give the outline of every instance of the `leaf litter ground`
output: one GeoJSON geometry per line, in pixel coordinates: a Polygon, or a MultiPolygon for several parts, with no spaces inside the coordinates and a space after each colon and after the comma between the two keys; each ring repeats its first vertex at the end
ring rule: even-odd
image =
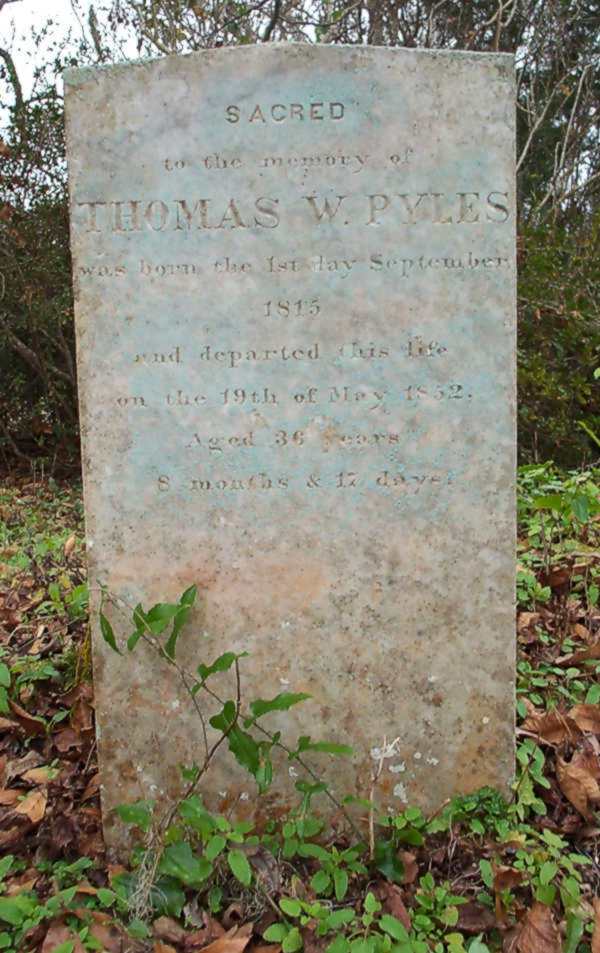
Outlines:
{"type": "Polygon", "coordinates": [[[367,850],[351,865],[334,860],[355,844],[341,822],[325,835],[307,837],[308,846],[325,845],[285,857],[284,836],[256,845],[242,842],[240,851],[253,877],[250,886],[222,871],[217,895],[182,883],[183,907],[157,909],[151,924],[127,922],[126,905],[114,905],[112,886],[129,872],[108,857],[102,837],[94,722],[80,487],[28,478],[7,479],[0,491],[0,855],[0,950],[78,953],[85,950],[230,953],[333,949],[331,953],[376,953],[386,945],[368,945],[374,924],[393,951],[449,953],[600,953],[600,679],[600,506],[597,472],[561,475],[550,466],[527,467],[520,474],[518,597],[518,773],[511,805],[489,789],[455,801],[428,819],[415,810],[390,819],[372,858],[367,850]]]}

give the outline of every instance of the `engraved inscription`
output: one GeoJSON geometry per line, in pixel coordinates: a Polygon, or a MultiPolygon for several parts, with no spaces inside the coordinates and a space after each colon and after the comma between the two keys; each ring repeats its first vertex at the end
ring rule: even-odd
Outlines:
{"type": "Polygon", "coordinates": [[[278,103],[270,104],[256,104],[250,108],[233,105],[226,106],[225,117],[230,124],[245,120],[249,123],[261,123],[265,124],[270,121],[276,123],[281,123],[289,121],[320,121],[328,119],[334,121],[338,121],[344,118],[346,108],[344,104],[339,102],[317,102],[301,103],[295,102],[287,104],[278,103]]]}
{"type": "MultiPolygon", "coordinates": [[[[220,49],[68,74],[65,88],[87,520],[91,577],[132,605],[174,600],[196,581],[202,607],[190,631],[201,637],[180,648],[210,660],[227,648],[245,654],[246,696],[273,698],[293,676],[294,690],[313,694],[316,705],[271,716],[288,736],[334,737],[355,747],[359,771],[341,764],[334,783],[340,798],[370,776],[369,753],[384,738],[402,737],[407,753],[402,795],[430,812],[467,785],[502,784],[510,774],[513,636],[513,384],[516,209],[510,63],[505,55],[267,43],[252,48],[220,49]],[[464,674],[477,651],[479,672],[466,692],[464,674]],[[439,678],[444,690],[432,696],[421,688],[439,678]]],[[[118,802],[177,796],[180,763],[192,763],[198,745],[186,719],[176,716],[169,670],[158,679],[150,652],[134,671],[108,652],[97,631],[99,749],[107,782],[103,807],[108,837],[118,802]],[[132,697],[139,715],[130,731],[132,697]]],[[[230,815],[248,779],[217,755],[203,794],[208,808],[230,815]]],[[[272,793],[276,805],[296,794],[284,782],[272,793]]],[[[104,606],[118,632],[124,627],[115,603],[104,606]]],[[[393,784],[381,792],[393,811],[398,806],[393,784]]]]}

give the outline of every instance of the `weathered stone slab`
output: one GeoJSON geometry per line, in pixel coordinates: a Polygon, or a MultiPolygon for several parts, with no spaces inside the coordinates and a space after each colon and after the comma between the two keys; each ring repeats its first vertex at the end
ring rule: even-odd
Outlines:
{"type": "MultiPolygon", "coordinates": [[[[408,800],[430,809],[454,792],[507,782],[513,769],[513,691],[515,248],[513,65],[508,55],[276,45],[209,52],[105,69],[69,71],[66,78],[73,251],[90,574],[131,605],[174,598],[194,581],[200,585],[203,609],[187,639],[187,660],[208,661],[227,649],[251,652],[244,664],[246,697],[270,697],[283,689],[312,692],[314,701],[270,721],[294,739],[298,732],[354,745],[356,762],[335,769],[336,792],[365,794],[376,748],[399,737],[397,756],[388,760],[380,786],[385,802],[400,809],[408,800]]],[[[104,806],[112,839],[113,807],[126,800],[175,794],[179,764],[199,757],[200,731],[166,669],[143,653],[123,662],[104,645],[95,624],[95,669],[104,806]]],[[[251,780],[222,757],[208,784],[211,804],[253,809],[251,780]]],[[[285,767],[268,804],[288,799],[292,786],[285,767]]],[[[113,612],[115,628],[127,635],[127,621],[113,612]]]]}

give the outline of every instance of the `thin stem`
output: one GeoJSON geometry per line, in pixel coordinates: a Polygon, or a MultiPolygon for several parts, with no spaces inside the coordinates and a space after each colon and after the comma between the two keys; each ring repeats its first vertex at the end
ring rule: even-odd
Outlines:
{"type": "MultiPolygon", "coordinates": [[[[141,639],[157,654],[175,668],[187,692],[191,697],[202,724],[204,733],[206,731],[204,717],[197,703],[197,693],[191,690],[197,686],[220,704],[224,705],[224,700],[203,681],[199,680],[195,674],[187,672],[178,662],[166,653],[162,645],[157,643],[155,637],[144,619],[145,631],[141,639]],[[192,688],[188,684],[188,679],[193,682],[192,688]]],[[[316,783],[323,783],[323,779],[296,753],[280,740],[276,740],[274,735],[257,722],[253,722],[256,729],[270,740],[272,746],[281,750],[294,759],[316,783]]],[[[251,717],[249,713],[241,711],[241,679],[238,659],[235,663],[236,687],[236,714],[232,723],[221,737],[219,743],[224,740],[241,718],[251,717]]],[[[362,835],[345,806],[331,791],[327,783],[323,792],[332,804],[342,813],[358,840],[362,840],[362,835]]],[[[196,788],[197,783],[206,772],[218,745],[211,749],[198,776],[174,807],[171,820],[181,800],[190,796],[196,788]]],[[[100,591],[105,598],[117,607],[120,603],[133,612],[132,607],[123,599],[110,593],[101,586],[100,591]]]]}

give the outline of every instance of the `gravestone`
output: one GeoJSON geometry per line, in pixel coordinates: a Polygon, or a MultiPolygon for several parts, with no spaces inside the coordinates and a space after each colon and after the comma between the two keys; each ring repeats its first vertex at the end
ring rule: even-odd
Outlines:
{"type": "MultiPolygon", "coordinates": [[[[97,628],[99,583],[130,606],[174,599],[193,582],[199,584],[200,608],[182,641],[185,664],[209,662],[226,650],[251,653],[242,663],[245,698],[269,698],[284,690],[311,693],[313,700],[268,721],[292,740],[299,734],[353,745],[355,759],[334,764],[335,793],[364,795],[385,742],[380,794],[386,806],[435,808],[451,794],[509,782],[513,767],[515,376],[515,226],[513,61],[509,55],[265,44],[67,73],[65,83],[87,536],[93,603],[95,682],[104,812],[109,838],[118,839],[113,808],[126,800],[173,797],[180,783],[178,765],[199,758],[200,731],[172,673],[146,651],[121,660],[104,643],[97,628]]],[[[212,808],[255,811],[252,780],[223,753],[203,789],[212,808]]],[[[284,765],[268,797],[269,811],[290,802],[295,774],[284,765]]],[[[129,634],[128,614],[111,609],[112,624],[121,635],[129,634]]]]}

